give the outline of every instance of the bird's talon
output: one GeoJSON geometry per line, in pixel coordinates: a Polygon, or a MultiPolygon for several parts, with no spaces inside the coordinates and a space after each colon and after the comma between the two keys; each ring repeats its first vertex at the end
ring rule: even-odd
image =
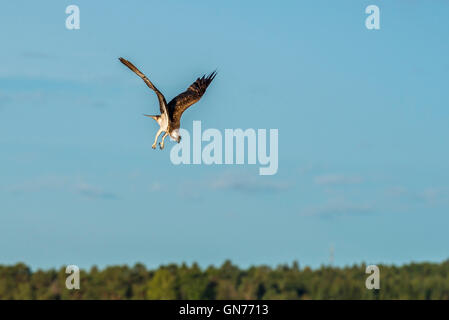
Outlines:
{"type": "Polygon", "coordinates": [[[155,149],[156,148],[156,144],[153,144],[152,147],[152,149],[155,149]]]}

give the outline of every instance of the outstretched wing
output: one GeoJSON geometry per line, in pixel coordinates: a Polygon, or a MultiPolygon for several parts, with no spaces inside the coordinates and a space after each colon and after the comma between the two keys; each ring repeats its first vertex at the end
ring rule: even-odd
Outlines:
{"type": "Polygon", "coordinates": [[[171,100],[168,105],[168,112],[172,122],[179,122],[183,112],[188,108],[195,103],[200,100],[209,85],[216,76],[216,72],[214,71],[206,77],[206,74],[202,77],[197,79],[186,91],[180,94],[171,100]]]}
{"type": "Polygon", "coordinates": [[[147,86],[155,92],[158,98],[159,102],[160,110],[161,114],[166,113],[167,111],[166,105],[167,105],[165,98],[162,93],[158,90],[146,76],[139,70],[129,61],[121,57],[120,56],[119,60],[130,69],[134,72],[145,82],[147,86]]]}

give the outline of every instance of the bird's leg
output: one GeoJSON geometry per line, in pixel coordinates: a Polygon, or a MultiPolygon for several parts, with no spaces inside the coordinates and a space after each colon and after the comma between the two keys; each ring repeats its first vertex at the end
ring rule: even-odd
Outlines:
{"type": "Polygon", "coordinates": [[[154,142],[152,146],[153,149],[157,148],[156,147],[157,141],[159,136],[162,132],[163,131],[161,127],[157,132],[155,138],[154,142]]]}
{"type": "Polygon", "coordinates": [[[164,150],[164,141],[167,135],[168,135],[168,131],[167,133],[166,131],[162,138],[161,142],[159,143],[161,151],[163,148],[164,150]]]}

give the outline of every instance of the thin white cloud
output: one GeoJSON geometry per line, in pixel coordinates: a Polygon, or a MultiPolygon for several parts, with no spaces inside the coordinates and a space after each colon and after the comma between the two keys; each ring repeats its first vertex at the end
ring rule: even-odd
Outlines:
{"type": "Polygon", "coordinates": [[[238,191],[252,193],[258,193],[265,192],[269,193],[280,192],[286,190],[290,187],[290,184],[285,182],[280,181],[267,177],[255,176],[251,176],[243,174],[224,174],[214,179],[209,183],[210,187],[214,189],[238,191]]]}
{"type": "Polygon", "coordinates": [[[334,185],[339,185],[358,184],[364,181],[363,180],[360,176],[352,176],[340,174],[326,174],[324,175],[316,176],[314,180],[315,184],[327,186],[334,185]]]}
{"type": "Polygon", "coordinates": [[[406,195],[408,192],[408,191],[405,187],[399,186],[394,186],[396,187],[391,187],[386,190],[386,192],[387,196],[392,197],[398,197],[406,195]]]}
{"type": "Polygon", "coordinates": [[[75,186],[75,190],[80,194],[87,197],[92,198],[99,199],[97,198],[104,199],[116,199],[117,197],[116,193],[108,192],[102,189],[85,183],[81,183],[75,186]]]}
{"type": "Polygon", "coordinates": [[[425,188],[419,191],[410,190],[404,187],[400,187],[396,186],[388,189],[386,191],[387,196],[394,198],[410,201],[417,201],[432,206],[436,205],[449,204],[449,192],[443,189],[434,187],[425,188]]]}
{"type": "MultiPolygon", "coordinates": [[[[230,191],[238,193],[253,194],[259,194],[263,193],[268,194],[273,194],[283,192],[291,188],[292,184],[285,181],[276,180],[271,177],[254,175],[255,176],[244,173],[227,172],[205,179],[177,181],[176,188],[178,195],[184,198],[192,200],[201,200],[204,196],[205,192],[216,191],[230,191]]],[[[163,190],[168,189],[165,185],[157,185],[153,184],[150,189],[155,191],[159,188],[163,190]]]]}
{"type": "Polygon", "coordinates": [[[4,190],[11,193],[18,194],[30,193],[44,191],[60,189],[66,188],[69,184],[69,179],[65,177],[55,176],[45,176],[43,177],[38,177],[23,181],[22,182],[6,186],[3,187],[3,191],[4,190]]]}
{"type": "Polygon", "coordinates": [[[4,191],[19,195],[30,193],[50,191],[65,191],[82,195],[90,198],[113,199],[118,198],[116,194],[112,192],[106,191],[99,187],[87,183],[71,177],[57,176],[43,176],[31,179],[15,184],[2,187],[4,191]]]}
{"type": "Polygon", "coordinates": [[[309,207],[301,211],[303,216],[317,216],[325,218],[329,218],[339,216],[356,215],[373,213],[373,209],[372,205],[349,202],[345,200],[338,199],[336,200],[332,200],[325,204],[309,207]]]}
{"type": "Polygon", "coordinates": [[[448,198],[446,194],[441,190],[436,188],[428,188],[416,194],[417,198],[422,200],[431,205],[435,205],[442,201],[443,200],[448,198]]]}

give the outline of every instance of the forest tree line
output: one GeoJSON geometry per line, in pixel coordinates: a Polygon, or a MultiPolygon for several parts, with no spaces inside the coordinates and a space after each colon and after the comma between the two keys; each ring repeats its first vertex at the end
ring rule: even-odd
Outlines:
{"type": "Polygon", "coordinates": [[[144,265],[139,263],[132,266],[110,266],[100,270],[96,267],[80,271],[80,290],[68,290],[65,285],[67,276],[66,268],[32,271],[30,267],[22,263],[10,266],[0,265],[0,299],[218,299],[449,299],[449,260],[441,263],[413,263],[401,266],[387,265],[379,265],[380,273],[380,290],[368,290],[364,285],[369,274],[365,273],[366,265],[362,264],[340,268],[328,266],[312,269],[308,267],[301,268],[297,262],[290,265],[280,265],[276,267],[256,266],[242,269],[228,261],[217,267],[211,266],[202,270],[197,264],[167,265],[149,271],[144,265]]]}

